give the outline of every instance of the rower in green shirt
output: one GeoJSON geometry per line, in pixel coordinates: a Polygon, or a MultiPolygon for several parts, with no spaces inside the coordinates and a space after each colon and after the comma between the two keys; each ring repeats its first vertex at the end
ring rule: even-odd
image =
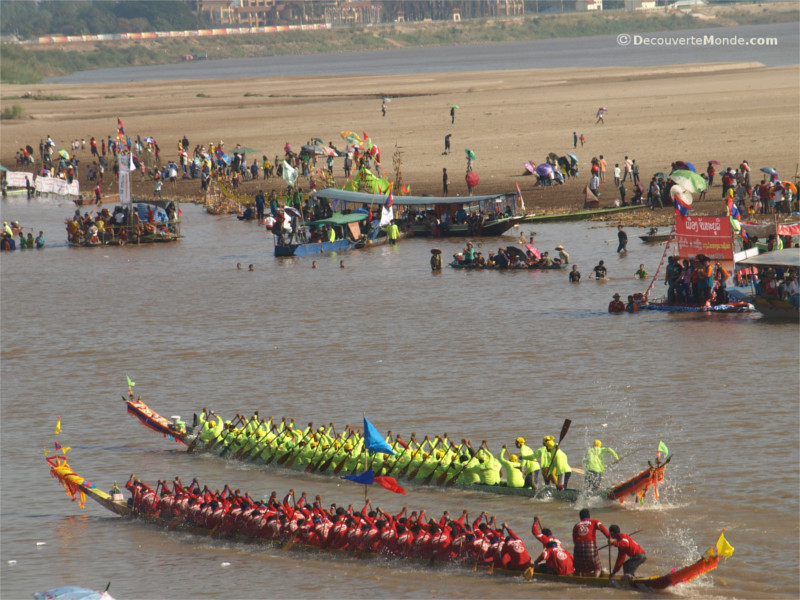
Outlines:
{"type": "Polygon", "coordinates": [[[595,490],[599,489],[604,471],[605,473],[604,455],[612,455],[615,461],[620,460],[617,454],[612,448],[602,447],[602,440],[595,440],[593,447],[587,449],[584,461],[584,466],[586,471],[585,476],[586,484],[589,489],[595,490]]]}
{"type": "Polygon", "coordinates": [[[524,488],[525,480],[521,470],[521,465],[516,455],[510,455],[509,459],[504,458],[507,452],[507,445],[504,445],[499,456],[499,460],[506,472],[506,483],[507,487],[516,488],[524,488]]]}
{"type": "Polygon", "coordinates": [[[529,488],[534,488],[533,475],[536,471],[540,470],[540,466],[538,462],[534,457],[534,453],[532,449],[525,444],[525,439],[522,437],[517,437],[515,441],[516,445],[519,450],[520,461],[521,461],[523,473],[525,477],[525,483],[524,487],[529,488]]]}
{"type": "Polygon", "coordinates": [[[548,441],[553,443],[554,439],[553,436],[545,436],[543,439],[543,446],[537,449],[533,454],[533,458],[539,466],[539,470],[534,471],[533,480],[534,488],[538,481],[539,472],[548,468],[550,464],[550,454],[547,445],[548,441]]]}

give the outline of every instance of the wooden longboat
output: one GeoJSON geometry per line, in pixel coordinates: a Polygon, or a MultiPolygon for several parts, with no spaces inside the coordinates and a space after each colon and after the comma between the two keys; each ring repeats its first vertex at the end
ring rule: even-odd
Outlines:
{"type": "MultiPolygon", "coordinates": [[[[657,486],[664,480],[664,472],[672,457],[668,457],[665,462],[659,463],[654,467],[652,464],[626,481],[606,489],[584,490],[569,488],[560,491],[556,487],[542,485],[536,488],[517,488],[500,485],[466,484],[445,482],[443,486],[438,486],[438,480],[435,476],[427,484],[422,480],[416,479],[402,485],[417,485],[427,487],[440,487],[478,493],[501,495],[510,495],[545,500],[553,500],[576,502],[579,498],[588,496],[601,497],[622,503],[631,498],[642,499],[652,487],[657,498],[657,486]]],[[[176,422],[153,411],[141,398],[125,400],[128,413],[137,418],[146,427],[199,453],[207,453],[196,441],[196,435],[178,426],[176,422]]],[[[232,459],[227,446],[218,444],[207,452],[225,458],[232,459]]],[[[278,461],[273,461],[266,466],[291,469],[302,473],[307,467],[296,462],[288,467],[278,461]]],[[[316,470],[317,475],[340,476],[329,467],[322,471],[316,470]]],[[[249,456],[245,456],[240,459],[251,463],[249,456]]],[[[254,464],[264,464],[263,460],[254,464]]],[[[342,471],[341,475],[350,474],[342,471]]]]}
{"type": "Polygon", "coordinates": [[[216,527],[210,530],[186,519],[172,519],[134,510],[131,504],[118,493],[112,495],[102,491],[94,484],[76,474],[67,463],[65,455],[46,457],[52,475],[83,508],[87,496],[111,512],[125,518],[134,519],[172,531],[181,531],[204,538],[216,538],[294,551],[328,556],[340,559],[348,558],[352,559],[393,562],[408,562],[433,568],[455,566],[493,576],[522,577],[529,581],[543,581],[593,587],[606,587],[647,592],[667,589],[690,581],[717,568],[720,560],[715,548],[710,549],[696,561],[680,569],[673,569],[664,575],[639,578],[584,577],[573,575],[558,575],[535,572],[532,566],[524,571],[503,569],[476,563],[474,559],[456,560],[449,562],[438,562],[410,557],[394,556],[378,553],[323,548],[302,543],[293,538],[266,539],[216,527]]]}

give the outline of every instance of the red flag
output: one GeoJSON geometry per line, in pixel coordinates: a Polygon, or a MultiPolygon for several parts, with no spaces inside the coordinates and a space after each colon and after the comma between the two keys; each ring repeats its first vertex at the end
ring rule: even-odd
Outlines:
{"type": "Polygon", "coordinates": [[[378,476],[374,478],[374,482],[380,485],[390,491],[401,494],[405,495],[406,494],[405,490],[401,487],[393,477],[387,476],[378,476]]]}

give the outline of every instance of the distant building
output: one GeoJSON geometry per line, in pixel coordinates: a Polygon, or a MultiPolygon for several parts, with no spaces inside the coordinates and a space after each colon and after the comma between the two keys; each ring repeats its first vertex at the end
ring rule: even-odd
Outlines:
{"type": "MultiPolygon", "coordinates": [[[[193,11],[206,15],[212,25],[260,27],[293,24],[327,23],[332,26],[412,21],[458,21],[465,19],[524,16],[524,0],[316,0],[186,0],[193,11]]],[[[602,0],[590,0],[594,3],[602,4],[602,0]]]]}

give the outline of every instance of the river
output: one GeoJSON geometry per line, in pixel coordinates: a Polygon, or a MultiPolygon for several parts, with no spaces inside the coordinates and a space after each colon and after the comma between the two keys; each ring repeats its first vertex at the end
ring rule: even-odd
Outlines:
{"type": "MultiPolygon", "coordinates": [[[[404,240],[398,245],[318,258],[316,270],[309,259],[274,259],[271,240],[259,226],[204,214],[200,206],[183,206],[185,239],[174,245],[87,249],[67,248],[63,223],[75,206],[15,200],[1,203],[2,217],[47,233],[48,248],[2,254],[2,424],[2,553],[0,597],[27,598],[33,592],[65,584],[110,588],[116,598],[422,598],[623,598],[630,593],[509,580],[453,569],[443,571],[270,550],[165,531],[121,520],[90,500],[82,511],[48,474],[43,448],[52,449],[57,416],[72,468],[105,490],[135,474],[149,482],[178,475],[219,488],[225,483],[260,496],[293,488],[344,505],[363,501],[362,487],[339,480],[186,455],[179,446],[138,425],[124,410],[125,374],[136,382],[135,391],[165,415],[190,416],[205,405],[226,416],[251,411],[295,417],[299,422],[359,424],[364,412],[380,430],[487,440],[495,452],[521,434],[535,447],[543,434],[557,435],[565,417],[573,420],[563,447],[575,467],[594,438],[630,457],[610,468],[605,481],[618,482],[640,471],[663,439],[674,455],[657,503],[650,496],[643,506],[592,501],[593,516],[633,532],[649,554],[640,574],[660,574],[695,559],[725,530],[736,554],[714,573],[684,587],[679,595],[700,598],[796,598],[798,594],[798,327],[764,322],[758,315],[644,314],[610,316],[605,310],[614,292],[627,296],[644,288],[632,275],[641,262],[653,272],[664,248],[642,244],[631,228],[628,254],[616,255],[616,230],[585,223],[522,226],[545,251],[562,242],[585,277],[580,285],[569,285],[565,272],[429,272],[430,247],[440,246],[446,259],[463,246],[463,241],[404,240]],[[585,280],[596,261],[605,259],[611,279],[602,283],[585,280]]],[[[429,514],[490,511],[522,536],[532,554],[539,550],[529,531],[534,513],[566,541],[580,506],[409,486],[405,497],[374,489],[374,503],[391,512],[425,508],[429,514]]],[[[481,240],[484,251],[516,242],[517,230],[504,237],[481,240]]]]}
{"type": "Polygon", "coordinates": [[[326,54],[209,60],[163,65],[90,70],[47,79],[45,83],[87,84],[158,80],[250,78],[254,77],[365,74],[401,74],[555,68],[644,67],[691,63],[760,62],[769,66],[797,65],[800,52],[797,22],[640,34],[642,38],[655,39],[648,44],[635,38],[636,32],[631,32],[628,46],[620,44],[616,35],[436,47],[434,52],[431,48],[413,48],[326,54]],[[715,41],[698,44],[687,39],[713,36],[715,41]],[[760,38],[775,38],[773,42],[765,42],[760,38]]]}

